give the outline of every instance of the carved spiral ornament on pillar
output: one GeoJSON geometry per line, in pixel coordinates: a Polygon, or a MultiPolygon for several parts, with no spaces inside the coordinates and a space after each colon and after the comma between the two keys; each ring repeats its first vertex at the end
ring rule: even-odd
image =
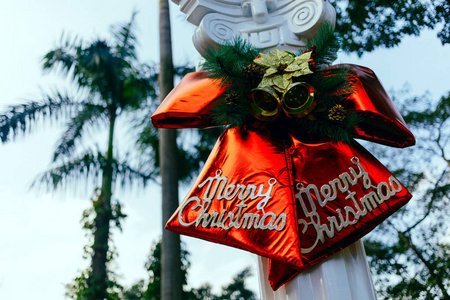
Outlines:
{"type": "Polygon", "coordinates": [[[303,3],[297,7],[293,14],[292,19],[292,25],[294,25],[293,30],[294,33],[299,34],[307,29],[309,29],[319,20],[317,20],[320,16],[319,12],[321,11],[321,7],[319,7],[318,1],[311,1],[303,3]],[[298,31],[294,30],[298,28],[298,31]]]}
{"type": "Polygon", "coordinates": [[[316,1],[313,2],[315,3],[311,2],[305,3],[297,8],[297,9],[294,14],[292,21],[294,25],[298,26],[302,26],[309,25],[310,22],[311,24],[312,19],[317,16],[317,12],[316,14],[317,8],[316,1]]]}
{"type": "Polygon", "coordinates": [[[239,35],[239,32],[234,25],[232,21],[222,15],[215,13],[210,13],[204,17],[200,25],[197,30],[198,33],[206,34],[209,39],[210,40],[208,44],[212,42],[213,43],[227,42],[232,40],[235,36],[239,35]]]}
{"type": "Polygon", "coordinates": [[[197,26],[193,38],[194,45],[201,55],[207,48],[228,42],[237,36],[249,41],[252,45],[265,51],[270,51],[274,49],[281,49],[296,52],[299,47],[305,46],[307,39],[313,36],[324,22],[335,23],[335,10],[327,0],[204,0],[173,0],[187,16],[187,20],[197,26]]]}
{"type": "Polygon", "coordinates": [[[217,39],[226,40],[231,40],[235,34],[234,30],[227,24],[222,23],[217,20],[212,20],[210,24],[211,26],[212,24],[213,28],[212,33],[215,34],[217,39]]]}

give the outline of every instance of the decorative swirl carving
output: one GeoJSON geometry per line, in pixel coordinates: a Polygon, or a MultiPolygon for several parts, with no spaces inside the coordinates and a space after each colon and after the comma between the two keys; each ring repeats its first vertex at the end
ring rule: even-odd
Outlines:
{"type": "Polygon", "coordinates": [[[295,35],[300,36],[308,36],[312,36],[307,32],[313,30],[314,33],[314,27],[323,22],[323,18],[325,14],[325,7],[322,0],[308,0],[297,4],[293,9],[288,20],[288,24],[290,29],[295,35]]]}
{"type": "Polygon", "coordinates": [[[312,22],[314,18],[317,18],[318,9],[320,9],[315,1],[311,2],[304,3],[297,8],[298,9],[294,11],[292,18],[292,23],[296,26],[301,27],[306,25],[312,22]]]}
{"type": "Polygon", "coordinates": [[[205,32],[209,35],[211,39],[218,43],[223,43],[231,40],[240,34],[239,30],[236,29],[234,24],[226,20],[219,15],[214,13],[212,13],[205,16],[202,22],[202,25],[205,30],[205,32]]]}
{"type": "Polygon", "coordinates": [[[237,22],[242,21],[241,18],[233,18],[216,13],[211,13],[206,15],[200,23],[194,34],[193,39],[194,45],[201,55],[205,55],[205,50],[210,47],[215,47],[219,44],[223,44],[227,42],[231,41],[237,36],[241,36],[241,33],[235,21],[237,22]]]}
{"type": "Polygon", "coordinates": [[[306,40],[312,37],[324,21],[335,23],[335,10],[327,0],[171,0],[178,3],[182,11],[188,14],[188,21],[198,26],[193,37],[194,45],[203,56],[205,50],[209,47],[228,42],[237,36],[248,40],[256,47],[268,51],[276,48],[295,52],[298,48],[306,44],[306,40]]]}

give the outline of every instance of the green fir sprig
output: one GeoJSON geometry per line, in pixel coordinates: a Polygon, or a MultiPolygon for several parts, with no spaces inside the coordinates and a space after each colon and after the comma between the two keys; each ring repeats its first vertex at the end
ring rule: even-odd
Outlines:
{"type": "Polygon", "coordinates": [[[206,50],[205,61],[202,65],[202,69],[209,72],[209,77],[220,80],[223,85],[238,84],[238,82],[233,82],[239,79],[244,79],[243,69],[252,63],[254,59],[258,56],[261,51],[258,49],[252,47],[250,43],[240,38],[236,38],[231,42],[223,45],[219,45],[217,48],[211,47],[206,50]]]}
{"type": "Polygon", "coordinates": [[[314,48],[313,58],[317,66],[317,69],[320,70],[325,68],[331,65],[337,58],[337,53],[340,48],[340,43],[338,38],[334,31],[333,25],[329,23],[324,23],[319,29],[317,34],[310,40],[309,39],[305,47],[306,48],[302,48],[300,54],[310,49],[314,48]]]}
{"type": "Polygon", "coordinates": [[[260,50],[252,47],[247,41],[237,38],[231,44],[220,45],[217,49],[211,48],[206,52],[205,61],[202,65],[202,69],[209,72],[209,77],[220,81],[221,86],[226,86],[227,90],[220,96],[215,105],[212,111],[216,124],[226,124],[231,127],[241,127],[246,123],[249,117],[250,102],[249,98],[249,94],[252,89],[256,87],[262,78],[257,76],[249,76],[243,71],[253,64],[253,60],[259,55],[260,50]]]}
{"type": "MultiPolygon", "coordinates": [[[[345,101],[352,93],[355,87],[355,77],[344,67],[328,68],[337,58],[337,53],[340,48],[338,38],[334,33],[332,24],[326,23],[320,28],[318,32],[299,53],[299,56],[306,51],[313,51],[312,57],[315,65],[315,73],[305,76],[300,76],[297,80],[311,84],[315,89],[318,102],[314,110],[306,117],[288,120],[296,132],[306,132],[315,140],[326,140],[350,143],[352,139],[351,135],[358,124],[365,118],[351,107],[351,102],[345,101]]],[[[220,85],[226,87],[226,91],[218,98],[212,111],[214,119],[217,124],[225,124],[230,127],[242,127],[253,120],[249,112],[251,104],[249,94],[262,80],[265,70],[252,62],[260,55],[260,50],[254,48],[247,42],[238,38],[229,43],[215,48],[211,48],[207,51],[202,68],[209,73],[209,77],[220,81],[220,85]]]]}

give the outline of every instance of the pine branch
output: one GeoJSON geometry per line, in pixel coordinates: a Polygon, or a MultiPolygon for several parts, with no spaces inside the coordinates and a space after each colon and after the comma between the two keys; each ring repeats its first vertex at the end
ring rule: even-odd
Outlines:
{"type": "Polygon", "coordinates": [[[313,58],[316,63],[319,70],[327,67],[331,65],[337,58],[337,53],[340,48],[340,44],[336,34],[334,33],[334,29],[332,24],[328,23],[324,23],[317,33],[307,44],[303,51],[310,49],[315,45],[315,50],[313,53],[313,58]]]}
{"type": "Polygon", "coordinates": [[[206,50],[205,59],[206,61],[202,64],[202,68],[209,73],[210,78],[219,79],[223,85],[236,84],[242,83],[244,78],[243,69],[252,63],[254,59],[258,56],[260,51],[254,48],[247,41],[237,38],[230,43],[224,45],[220,45],[216,48],[212,47],[206,50]]]}
{"type": "Polygon", "coordinates": [[[249,116],[249,102],[245,96],[236,95],[237,101],[230,103],[227,101],[227,97],[231,94],[229,93],[224,93],[218,100],[212,110],[214,120],[217,125],[221,125],[225,124],[231,127],[239,127],[243,126],[246,122],[249,116]]]}
{"type": "Polygon", "coordinates": [[[354,76],[350,72],[349,68],[343,67],[337,68],[332,68],[322,71],[317,72],[311,76],[311,83],[315,88],[317,90],[323,93],[331,92],[335,93],[342,93],[345,91],[351,93],[355,84],[356,80],[354,76]]]}
{"type": "Polygon", "coordinates": [[[206,51],[206,62],[202,65],[203,69],[209,72],[209,77],[215,79],[219,80],[222,86],[227,86],[227,90],[218,100],[213,108],[213,114],[216,124],[226,124],[231,127],[243,126],[249,117],[249,106],[248,95],[251,89],[256,87],[260,80],[255,80],[255,78],[245,73],[249,66],[253,64],[253,60],[259,55],[260,50],[254,48],[247,41],[237,38],[230,43],[225,45],[220,45],[217,49],[211,48],[206,51]],[[237,99],[232,103],[228,100],[231,98],[237,99]]]}

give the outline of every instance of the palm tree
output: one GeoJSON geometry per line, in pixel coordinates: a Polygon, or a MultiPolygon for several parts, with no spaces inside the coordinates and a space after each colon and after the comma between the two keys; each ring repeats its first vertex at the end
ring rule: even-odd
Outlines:
{"type": "MultiPolygon", "coordinates": [[[[180,249],[180,239],[179,235],[164,229],[165,224],[176,209],[178,205],[178,188],[177,155],[176,130],[172,129],[160,129],[160,167],[162,190],[162,220],[163,224],[162,253],[162,264],[161,295],[163,300],[181,300],[182,294],[182,279],[180,249]]],[[[173,79],[174,75],[173,70],[171,34],[169,8],[168,0],[159,0],[159,23],[160,45],[160,98],[164,99],[173,88],[173,79]]]]}
{"type": "Polygon", "coordinates": [[[114,215],[111,200],[115,184],[119,182],[123,184],[138,182],[144,184],[151,178],[150,174],[144,174],[132,168],[127,161],[118,161],[115,149],[115,129],[118,118],[136,109],[150,97],[155,95],[155,75],[144,65],[139,63],[136,56],[135,13],[129,22],[113,28],[113,40],[111,44],[102,39],[96,39],[87,45],[80,41],[66,42],[46,54],[43,60],[43,70],[61,70],[64,75],[69,77],[77,88],[79,97],[71,97],[59,92],[46,96],[42,100],[9,107],[7,111],[0,115],[0,140],[6,142],[21,134],[29,133],[29,129],[46,120],[66,120],[65,129],[58,142],[52,158],[52,167],[38,178],[35,182],[43,182],[54,189],[85,179],[98,188],[98,197],[93,201],[95,214],[94,224],[94,241],[92,246],[91,263],[87,283],[89,292],[88,299],[107,299],[108,276],[107,270],[110,230],[110,225],[114,215]],[[98,130],[102,125],[107,128],[107,145],[103,151],[88,150],[82,146],[82,141],[87,141],[86,132],[98,130]]]}

